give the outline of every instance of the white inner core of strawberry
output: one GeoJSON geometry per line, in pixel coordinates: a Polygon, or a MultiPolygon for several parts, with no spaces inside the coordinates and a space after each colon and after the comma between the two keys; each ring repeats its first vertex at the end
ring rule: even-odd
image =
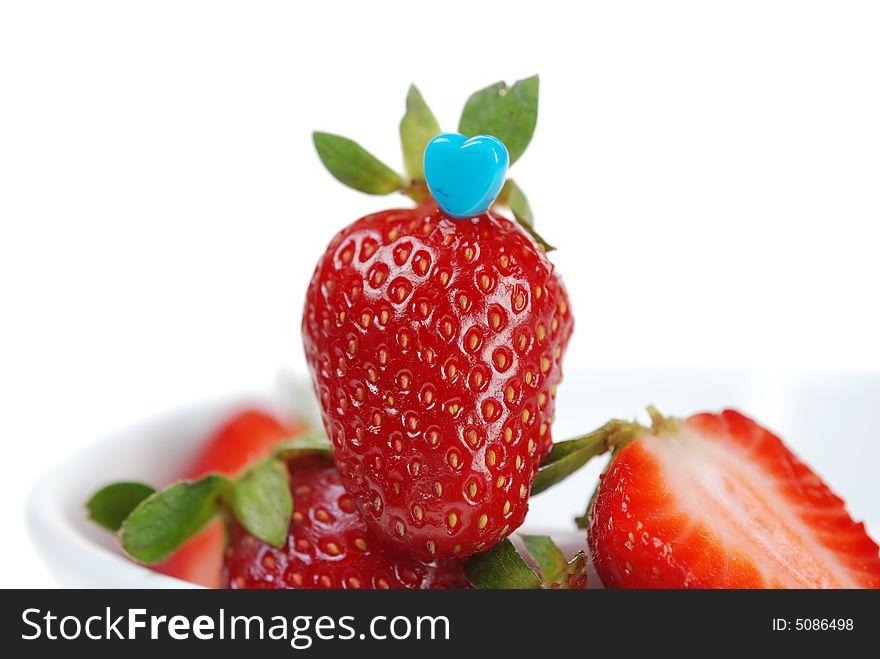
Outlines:
{"type": "Polygon", "coordinates": [[[678,538],[669,540],[674,549],[676,542],[684,542],[700,522],[714,533],[722,544],[721,551],[728,550],[728,561],[736,560],[736,553],[750,559],[762,573],[768,586],[799,587],[859,587],[831,550],[822,545],[815,532],[798,514],[798,507],[805,504],[789,500],[777,479],[765,470],[748,450],[728,438],[703,435],[685,427],[679,432],[644,441],[644,448],[657,461],[665,484],[676,503],[674,509],[690,516],[690,523],[678,538]]]}

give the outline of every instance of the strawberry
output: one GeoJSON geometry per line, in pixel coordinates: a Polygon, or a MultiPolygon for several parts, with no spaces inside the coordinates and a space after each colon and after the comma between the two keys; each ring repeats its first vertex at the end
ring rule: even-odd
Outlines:
{"type": "MultiPolygon", "coordinates": [[[[257,409],[246,409],[229,418],[209,439],[183,474],[184,478],[193,479],[215,472],[233,475],[255,461],[269,454],[276,445],[286,438],[295,436],[303,429],[301,423],[294,423],[288,429],[271,415],[257,409]]],[[[209,587],[219,587],[224,543],[224,530],[221,522],[216,520],[191,539],[165,561],[154,566],[155,570],[164,574],[209,587]]]]}
{"type": "Polygon", "coordinates": [[[617,588],[880,588],[880,559],[877,545],[866,533],[863,524],[852,521],[841,500],[772,433],[736,411],[728,410],[718,414],[698,414],[680,422],[656,416],[653,430],[631,428],[616,435],[618,446],[615,458],[601,479],[589,519],[589,543],[596,570],[606,586],[617,588]]]}
{"type": "Polygon", "coordinates": [[[244,409],[229,418],[207,441],[183,473],[184,478],[197,478],[213,471],[233,476],[250,464],[268,455],[282,440],[294,437],[305,429],[305,424],[299,421],[283,424],[274,416],[259,409],[244,409]]]}
{"type": "Polygon", "coordinates": [[[467,587],[460,562],[437,562],[427,564],[385,549],[371,537],[352,499],[345,491],[338,471],[328,455],[307,455],[289,460],[290,487],[294,500],[294,510],[286,545],[276,548],[252,536],[237,522],[232,522],[223,573],[224,586],[235,589],[248,588],[346,589],[459,588],[467,587]]]}
{"type": "MultiPolygon", "coordinates": [[[[533,232],[525,195],[509,180],[499,197],[518,220],[513,222],[495,208],[468,219],[452,218],[430,198],[417,157],[427,140],[440,129],[414,87],[401,128],[410,180],[406,181],[349,140],[317,132],[314,142],[323,161],[336,177],[362,191],[380,193],[403,190],[419,203],[415,208],[389,210],[358,219],[336,235],[319,261],[307,291],[302,329],[306,357],[343,482],[375,536],[390,547],[424,560],[470,555],[498,543],[523,522],[533,475],[550,447],[556,389],[562,377],[562,359],[574,325],[566,289],[545,252],[550,247],[533,232]]],[[[481,120],[508,144],[511,162],[523,151],[533,129],[537,98],[537,78],[519,82],[507,93],[497,85],[474,95],[465,107],[461,132],[478,133],[481,120]]]]}
{"type": "Polygon", "coordinates": [[[213,472],[198,479],[178,481],[160,491],[136,482],[114,482],[97,491],[87,504],[92,521],[116,533],[122,549],[138,562],[152,566],[166,560],[221,520],[226,521],[227,541],[221,584],[234,588],[468,588],[461,560],[422,562],[384,547],[373,539],[334,465],[329,444],[323,438],[303,437],[282,444],[233,478],[213,472]]]}

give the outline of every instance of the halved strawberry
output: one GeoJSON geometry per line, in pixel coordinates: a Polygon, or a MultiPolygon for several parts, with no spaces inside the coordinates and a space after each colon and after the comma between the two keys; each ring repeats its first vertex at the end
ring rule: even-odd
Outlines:
{"type": "Polygon", "coordinates": [[[840,499],[772,433],[736,411],[727,410],[719,414],[699,414],[679,422],[654,415],[653,430],[630,428],[616,435],[618,451],[602,479],[590,514],[589,543],[596,570],[606,587],[626,588],[880,588],[880,558],[877,544],[866,534],[863,524],[854,522],[840,499]]]}

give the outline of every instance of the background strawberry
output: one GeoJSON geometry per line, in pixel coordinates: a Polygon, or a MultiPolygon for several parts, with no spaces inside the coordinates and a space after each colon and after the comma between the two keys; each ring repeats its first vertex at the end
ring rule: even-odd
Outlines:
{"type": "Polygon", "coordinates": [[[217,472],[233,476],[252,463],[268,455],[282,440],[294,438],[303,432],[307,427],[305,423],[296,419],[287,419],[283,423],[273,415],[261,409],[249,408],[240,411],[231,416],[213,434],[199,450],[191,463],[182,473],[182,477],[188,479],[198,478],[208,473],[217,472]]]}
{"type": "MultiPolygon", "coordinates": [[[[306,428],[301,422],[293,421],[286,426],[270,414],[258,409],[245,409],[228,419],[207,441],[197,454],[192,463],[181,475],[184,479],[196,479],[213,472],[221,473],[232,476],[257,460],[266,456],[283,440],[297,436],[306,428]]],[[[222,521],[216,520],[188,541],[166,560],[154,566],[154,569],[164,574],[209,587],[219,587],[221,583],[221,573],[225,536],[222,521]]]]}
{"type": "Polygon", "coordinates": [[[679,423],[655,416],[654,430],[633,432],[602,477],[590,518],[589,543],[596,569],[606,587],[626,588],[880,588],[880,561],[877,544],[866,534],[863,524],[852,521],[841,500],[773,434],[738,412],[728,410],[718,414],[699,414],[679,423]]]}
{"type": "MultiPolygon", "coordinates": [[[[339,469],[347,488],[376,536],[387,544],[423,559],[469,555],[497,543],[523,522],[533,473],[550,447],[556,388],[562,377],[562,358],[574,325],[564,285],[545,254],[546,244],[531,230],[531,213],[520,189],[509,180],[500,199],[515,212],[517,223],[493,211],[465,220],[453,220],[428,199],[419,161],[425,142],[440,130],[418,93],[412,89],[401,129],[409,178],[407,182],[349,140],[325,134],[314,135],[319,156],[338,179],[364,192],[385,193],[400,189],[422,203],[416,208],[385,211],[359,219],[337,234],[318,263],[307,292],[303,323],[305,352],[339,469]]],[[[519,82],[507,93],[497,85],[474,95],[465,107],[462,133],[492,132],[507,143],[512,163],[522,152],[534,127],[537,102],[537,78],[519,82]]]]}
{"type": "Polygon", "coordinates": [[[384,548],[372,538],[352,499],[344,489],[339,473],[329,456],[312,454],[289,461],[291,491],[294,499],[294,511],[286,544],[278,549],[254,537],[233,520],[224,564],[223,581],[228,588],[260,588],[343,589],[463,588],[468,586],[460,562],[438,562],[426,564],[384,548]]]}

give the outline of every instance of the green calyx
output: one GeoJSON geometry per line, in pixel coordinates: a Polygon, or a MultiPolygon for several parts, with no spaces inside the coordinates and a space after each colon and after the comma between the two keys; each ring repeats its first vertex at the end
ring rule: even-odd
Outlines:
{"type": "Polygon", "coordinates": [[[400,134],[405,171],[410,181],[424,181],[423,161],[425,148],[429,141],[442,131],[437,120],[430,109],[416,86],[411,84],[406,99],[406,112],[400,123],[400,134]]]}
{"type": "MultiPolygon", "coordinates": [[[[313,140],[317,153],[324,165],[335,178],[346,185],[367,194],[380,195],[401,192],[419,204],[431,197],[424,179],[423,160],[425,148],[430,140],[442,132],[439,123],[416,86],[412,85],[407,93],[405,113],[400,123],[400,136],[403,156],[404,174],[398,173],[349,138],[322,132],[313,132],[313,140]]],[[[516,82],[512,87],[500,81],[469,96],[462,113],[457,130],[469,137],[481,134],[494,135],[504,142],[509,152],[511,165],[522,155],[532,138],[537,120],[539,79],[537,75],[516,82]]],[[[534,230],[534,217],[525,193],[512,179],[508,179],[494,206],[507,209],[545,252],[555,249],[534,230]]]]}
{"type": "Polygon", "coordinates": [[[252,535],[277,548],[283,547],[286,541],[294,504],[289,485],[288,469],[285,461],[299,454],[313,452],[330,455],[329,443],[316,437],[307,437],[282,443],[270,456],[255,463],[234,478],[214,473],[195,480],[179,481],[159,491],[141,483],[123,482],[108,485],[96,492],[86,504],[90,518],[101,526],[117,533],[120,545],[127,554],[141,563],[150,564],[164,560],[223,511],[232,516],[252,535]]]}
{"type": "Polygon", "coordinates": [[[586,580],[587,557],[583,551],[578,551],[569,561],[549,536],[520,535],[525,550],[537,569],[533,569],[516,549],[510,540],[506,539],[488,551],[471,557],[464,568],[465,574],[472,586],[478,589],[564,589],[584,587],[586,580]]]}

